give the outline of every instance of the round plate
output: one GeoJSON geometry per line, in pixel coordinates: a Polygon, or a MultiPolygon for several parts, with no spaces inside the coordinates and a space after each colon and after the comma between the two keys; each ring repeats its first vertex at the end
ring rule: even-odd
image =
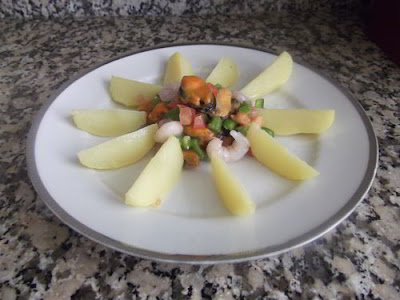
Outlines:
{"type": "Polygon", "coordinates": [[[155,152],[148,155],[138,163],[118,170],[98,171],[85,168],[78,163],[77,152],[106,140],[76,129],[71,119],[71,109],[94,109],[119,107],[111,100],[108,90],[109,81],[112,75],[153,83],[160,83],[168,57],[178,50],[191,61],[196,74],[205,78],[221,57],[228,56],[238,64],[241,73],[240,80],[233,89],[239,89],[271,63],[276,56],[258,49],[226,45],[204,44],[191,44],[141,50],[132,54],[103,64],[70,81],[60,88],[40,112],[31,129],[28,144],[28,166],[32,181],[40,196],[48,206],[62,221],[89,238],[117,250],[140,257],[166,261],[198,263],[233,262],[263,257],[287,251],[311,241],[328,231],[349,215],[368,190],[375,174],[377,162],[377,142],[371,125],[361,106],[335,84],[308,67],[295,63],[290,80],[278,91],[265,97],[266,108],[279,108],[334,109],[336,114],[334,123],[328,131],[320,135],[300,135],[275,138],[320,172],[319,177],[302,182],[293,182],[276,175],[250,157],[229,165],[232,171],[237,175],[257,205],[256,214],[246,217],[231,216],[222,205],[213,185],[210,174],[210,165],[206,163],[194,170],[183,170],[179,183],[158,208],[135,208],[124,204],[124,195],[155,152]]]}

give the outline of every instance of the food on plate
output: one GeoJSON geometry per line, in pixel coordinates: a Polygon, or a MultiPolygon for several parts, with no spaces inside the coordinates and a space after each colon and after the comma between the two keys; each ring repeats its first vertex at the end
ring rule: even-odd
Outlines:
{"type": "Polygon", "coordinates": [[[176,137],[171,136],[161,147],[156,154],[146,166],[134,183],[125,196],[125,203],[134,206],[156,206],[160,205],[163,198],[169,191],[171,191],[178,181],[182,170],[183,162],[183,156],[179,141],[176,137]]]}
{"type": "Polygon", "coordinates": [[[83,130],[95,135],[102,136],[108,136],[108,137],[121,135],[132,132],[146,124],[146,113],[144,112],[131,110],[117,109],[88,109],[86,110],[73,110],[72,115],[74,122],[79,129],[83,130]]]}
{"type": "Polygon", "coordinates": [[[151,84],[119,77],[113,76],[110,83],[110,91],[112,99],[117,102],[126,106],[135,108],[141,105],[152,100],[160,91],[162,87],[159,85],[151,84]]]}
{"type": "Polygon", "coordinates": [[[163,85],[166,85],[178,82],[180,82],[183,76],[187,76],[194,75],[194,72],[191,64],[181,53],[177,52],[170,56],[170,57],[167,63],[166,70],[164,76],[163,85]]]}
{"type": "Polygon", "coordinates": [[[252,153],[257,160],[274,172],[286,178],[293,180],[303,180],[315,177],[319,175],[319,172],[317,171],[295,155],[289,152],[289,150],[283,146],[267,132],[263,130],[256,124],[253,122],[250,126],[246,136],[249,140],[252,153]]]}
{"type": "Polygon", "coordinates": [[[218,63],[207,78],[206,77],[206,82],[212,83],[214,85],[220,84],[223,87],[228,87],[234,84],[238,81],[239,77],[239,70],[237,64],[229,58],[223,56],[218,63]]]}
{"type": "Polygon", "coordinates": [[[125,203],[134,206],[157,206],[161,204],[162,199],[177,183],[183,167],[196,169],[202,161],[211,160],[211,172],[218,192],[226,208],[234,215],[248,215],[254,213],[256,206],[238,179],[229,169],[226,163],[238,161],[249,153],[270,170],[288,179],[295,180],[303,180],[317,176],[318,172],[279,143],[273,136],[301,133],[322,133],[330,127],[334,119],[334,110],[276,109],[266,109],[264,105],[264,95],[280,87],[288,80],[292,70],[292,57],[284,51],[273,63],[240,91],[228,89],[239,77],[238,65],[228,58],[222,58],[206,80],[195,75],[189,61],[177,52],[169,58],[164,76],[164,86],[160,86],[112,76],[110,88],[112,98],[117,102],[134,108],[137,110],[74,110],[72,114],[77,127],[97,135],[106,136],[122,135],[109,141],[79,152],[78,157],[82,165],[96,169],[115,169],[135,162],[142,158],[157,143],[161,143],[161,147],[136,180],[125,196],[125,203]],[[131,132],[146,123],[147,127],[131,132]]]}
{"type": "Polygon", "coordinates": [[[330,128],[334,120],[335,112],[334,110],[320,110],[298,109],[258,109],[258,111],[262,117],[262,125],[269,128],[274,131],[276,135],[289,135],[302,133],[311,134],[316,134],[325,132],[326,130],[330,128]]]}
{"type": "Polygon", "coordinates": [[[81,164],[89,168],[98,169],[114,169],[129,165],[139,160],[153,148],[154,144],[154,135],[158,128],[158,124],[153,124],[134,132],[123,135],[82,151],[78,152],[78,158],[81,164]]]}
{"type": "Polygon", "coordinates": [[[247,215],[253,214],[255,211],[256,205],[251,199],[248,193],[243,186],[237,177],[230,171],[228,166],[221,158],[216,155],[211,155],[211,169],[213,179],[219,195],[222,200],[225,207],[234,215],[242,216],[247,215]]]}
{"type": "Polygon", "coordinates": [[[292,68],[293,62],[291,57],[289,53],[284,52],[278,56],[275,61],[243,88],[240,92],[248,97],[253,100],[262,97],[271,92],[281,87],[289,78],[292,72],[292,68]]]}

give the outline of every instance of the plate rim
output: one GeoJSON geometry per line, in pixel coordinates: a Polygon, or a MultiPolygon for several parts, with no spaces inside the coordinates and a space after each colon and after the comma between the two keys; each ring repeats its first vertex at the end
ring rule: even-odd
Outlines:
{"type": "Polygon", "coordinates": [[[269,54],[278,55],[273,51],[268,51],[263,48],[259,47],[226,42],[188,42],[184,43],[173,43],[163,44],[137,49],[94,65],[80,72],[57,88],[41,107],[34,118],[26,142],[26,154],[28,175],[38,195],[50,210],[65,224],[83,236],[102,245],[126,254],[162,262],[197,264],[236,263],[268,257],[280,254],[305,245],[319,238],[337,226],[350,215],[364,198],[371,187],[377,171],[379,150],[378,143],[372,124],[360,103],[343,87],[335,80],[309,64],[302,62],[294,62],[314,72],[329,82],[341,91],[351,103],[359,115],[367,132],[370,147],[368,165],[361,182],[356,190],[343,207],[332,216],[314,228],[298,236],[283,243],[249,251],[225,254],[199,255],[172,254],[149,250],[127,245],[100,233],[81,223],[65,211],[49,193],[40,178],[35,158],[35,146],[37,133],[42,120],[49,107],[67,87],[87,74],[104,65],[123,58],[145,52],[170,47],[211,45],[216,46],[227,46],[260,51],[269,54]]]}

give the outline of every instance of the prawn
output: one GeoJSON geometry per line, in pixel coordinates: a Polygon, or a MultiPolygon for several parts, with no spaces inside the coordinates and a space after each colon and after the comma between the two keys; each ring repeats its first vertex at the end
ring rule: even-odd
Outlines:
{"type": "Polygon", "coordinates": [[[215,154],[222,158],[226,162],[234,162],[240,160],[248,152],[249,148],[249,143],[246,137],[240,133],[234,130],[230,130],[230,135],[235,139],[231,146],[225,147],[222,146],[223,141],[221,139],[217,138],[212,139],[207,146],[206,150],[209,157],[213,154],[215,154]]]}
{"type": "Polygon", "coordinates": [[[183,128],[182,123],[181,125],[179,121],[172,121],[164,124],[157,130],[154,136],[154,138],[155,142],[159,143],[163,143],[171,136],[178,136],[182,135],[183,131],[183,128]]]}

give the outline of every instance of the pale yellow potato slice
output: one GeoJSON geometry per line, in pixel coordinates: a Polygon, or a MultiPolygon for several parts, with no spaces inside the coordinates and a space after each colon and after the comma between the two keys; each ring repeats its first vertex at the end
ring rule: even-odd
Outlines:
{"type": "Polygon", "coordinates": [[[125,203],[129,205],[142,207],[149,206],[156,206],[160,205],[163,198],[167,193],[171,191],[178,181],[182,170],[183,162],[183,156],[180,144],[177,138],[172,135],[161,147],[156,154],[147,165],[133,184],[125,196],[125,203]]]}
{"type": "Polygon", "coordinates": [[[330,128],[334,120],[335,114],[335,110],[319,110],[297,109],[257,109],[263,119],[262,126],[272,129],[276,135],[289,135],[302,133],[311,134],[317,134],[325,132],[326,130],[330,128]]]}
{"type": "Polygon", "coordinates": [[[219,194],[224,205],[233,215],[242,216],[253,214],[255,211],[256,206],[248,193],[242,185],[239,180],[229,169],[226,163],[220,158],[216,155],[211,155],[211,164],[212,176],[216,187],[219,194]]]}
{"type": "Polygon", "coordinates": [[[273,63],[257,76],[243,88],[240,92],[248,97],[253,100],[262,97],[271,92],[281,87],[289,78],[292,72],[292,67],[293,63],[292,58],[289,53],[284,52],[278,56],[273,63]]]}
{"type": "Polygon", "coordinates": [[[318,176],[319,172],[317,171],[295,155],[289,152],[289,150],[283,146],[276,140],[254,123],[252,123],[246,136],[250,142],[251,150],[256,159],[275,173],[292,180],[303,180],[318,176]]]}
{"type": "Polygon", "coordinates": [[[105,109],[93,110],[89,109],[87,110],[73,110],[72,115],[74,122],[78,128],[95,135],[102,136],[107,136],[109,137],[122,135],[136,130],[146,123],[146,113],[141,111],[117,109],[105,109]]]}
{"type": "Polygon", "coordinates": [[[108,141],[87,149],[83,150],[78,153],[78,158],[81,164],[89,168],[96,169],[114,169],[129,165],[139,160],[151,150],[154,145],[154,135],[158,128],[158,124],[152,124],[137,131],[123,135],[108,141]]]}
{"type": "Polygon", "coordinates": [[[193,71],[191,63],[180,53],[176,52],[169,58],[164,76],[163,84],[166,85],[171,83],[180,82],[183,76],[187,76],[194,75],[194,71],[193,71]]]}
{"type": "Polygon", "coordinates": [[[237,64],[229,58],[223,56],[218,63],[207,78],[205,82],[209,82],[213,84],[219,84],[224,87],[228,87],[236,83],[239,77],[239,70],[237,64]]]}
{"type": "Polygon", "coordinates": [[[110,80],[110,91],[112,99],[117,102],[126,106],[131,107],[136,107],[144,102],[148,101],[152,101],[155,96],[159,93],[162,87],[158,85],[146,83],[114,76],[110,80]]]}

